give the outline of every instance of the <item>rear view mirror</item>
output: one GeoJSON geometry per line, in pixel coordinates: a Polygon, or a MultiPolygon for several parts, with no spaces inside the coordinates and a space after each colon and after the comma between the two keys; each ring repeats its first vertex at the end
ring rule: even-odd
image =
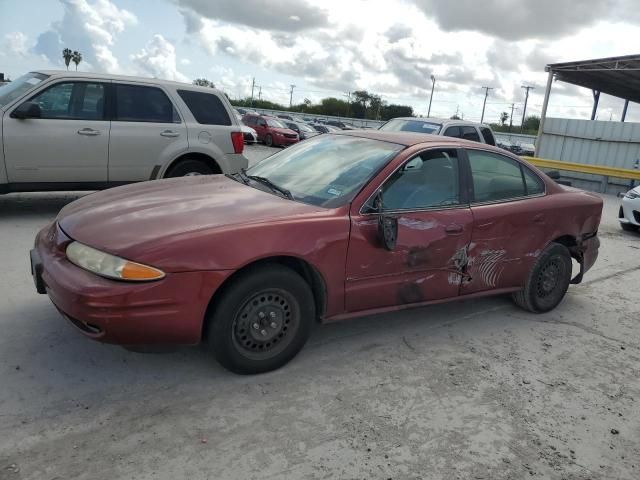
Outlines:
{"type": "Polygon", "coordinates": [[[24,102],[13,111],[11,115],[14,118],[20,119],[37,118],[41,118],[41,111],[40,107],[37,103],[33,102],[24,102]]]}
{"type": "Polygon", "coordinates": [[[374,209],[378,214],[378,222],[377,231],[379,239],[385,249],[392,252],[396,246],[398,230],[398,221],[396,217],[388,216],[383,213],[383,208],[382,191],[380,190],[376,196],[374,202],[374,209]]]}

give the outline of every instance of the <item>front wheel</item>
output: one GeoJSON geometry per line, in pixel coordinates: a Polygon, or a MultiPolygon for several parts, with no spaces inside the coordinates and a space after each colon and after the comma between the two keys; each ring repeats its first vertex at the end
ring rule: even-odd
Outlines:
{"type": "Polygon", "coordinates": [[[543,313],[551,310],[557,306],[565,295],[570,283],[572,266],[570,254],[566,246],[556,243],[551,243],[540,255],[528,275],[523,290],[513,294],[513,301],[523,309],[536,313],[543,313]]]}
{"type": "Polygon", "coordinates": [[[241,374],[255,374],[274,370],[284,365],[297,355],[308,339],[315,316],[315,305],[313,295],[306,281],[291,269],[277,264],[273,264],[247,271],[232,281],[214,307],[209,319],[207,341],[219,363],[230,371],[241,374]]]}
{"type": "Polygon", "coordinates": [[[267,134],[265,137],[265,144],[269,147],[273,146],[273,138],[271,134],[267,134]]]}

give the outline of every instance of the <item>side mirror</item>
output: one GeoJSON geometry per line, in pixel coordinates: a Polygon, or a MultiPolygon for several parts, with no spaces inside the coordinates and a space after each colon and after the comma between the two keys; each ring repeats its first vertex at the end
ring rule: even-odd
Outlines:
{"type": "Polygon", "coordinates": [[[377,230],[379,239],[385,249],[392,252],[396,247],[398,231],[398,221],[396,217],[388,216],[383,213],[383,206],[382,191],[380,190],[376,196],[374,202],[374,209],[378,214],[378,221],[377,230]]]}
{"type": "Polygon", "coordinates": [[[560,172],[557,170],[551,170],[546,172],[548,177],[549,176],[552,179],[557,180],[561,178],[560,172]]]}
{"type": "Polygon", "coordinates": [[[33,102],[25,102],[20,105],[12,112],[11,116],[18,119],[39,118],[41,117],[41,111],[40,107],[37,103],[33,102]]]}

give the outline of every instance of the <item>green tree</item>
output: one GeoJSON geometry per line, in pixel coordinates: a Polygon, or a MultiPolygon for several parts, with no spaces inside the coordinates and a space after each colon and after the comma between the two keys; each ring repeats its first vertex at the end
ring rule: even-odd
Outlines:
{"type": "Polygon", "coordinates": [[[499,117],[501,125],[504,126],[509,117],[509,114],[506,112],[502,112],[499,117]]]}
{"type": "Polygon", "coordinates": [[[193,84],[199,86],[214,88],[216,88],[215,87],[214,83],[205,78],[198,78],[194,80],[193,79],[193,84]]]}
{"type": "MultiPolygon", "coordinates": [[[[71,59],[74,62],[76,71],[78,70],[78,66],[80,62],[81,64],[82,59],[82,55],[81,53],[77,51],[73,51],[71,59]]],[[[68,64],[67,67],[68,69],[68,64]]]]}
{"type": "Polygon", "coordinates": [[[69,69],[69,65],[73,57],[73,53],[70,48],[67,48],[63,49],[62,54],[67,70],[69,69]]]}
{"type": "Polygon", "coordinates": [[[533,131],[537,132],[539,128],[540,122],[540,117],[539,117],[535,115],[527,116],[522,126],[522,130],[525,131],[533,131]]]}

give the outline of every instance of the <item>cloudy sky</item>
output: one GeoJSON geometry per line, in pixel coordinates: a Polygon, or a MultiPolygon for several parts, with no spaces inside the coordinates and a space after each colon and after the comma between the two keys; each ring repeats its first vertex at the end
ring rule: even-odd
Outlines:
{"type": "MultiPolygon", "coordinates": [[[[250,95],[252,77],[260,87],[262,98],[288,104],[290,84],[294,84],[294,102],[331,96],[341,97],[349,91],[365,89],[383,96],[386,101],[412,105],[418,114],[426,114],[431,86],[430,74],[437,80],[431,115],[448,117],[457,111],[469,120],[479,120],[484,96],[481,86],[493,87],[488,100],[485,121],[494,121],[515,102],[514,124],[521,119],[525,84],[535,86],[529,100],[528,113],[539,114],[546,77],[544,66],[549,63],[637,53],[640,34],[640,10],[634,0],[295,0],[0,0],[0,71],[14,78],[29,70],[44,68],[65,68],[60,52],[66,47],[83,52],[84,60],[79,70],[131,74],[189,81],[198,77],[208,78],[232,97],[250,95]]],[[[588,119],[591,111],[591,91],[558,82],[553,87],[549,115],[588,119]]],[[[619,119],[624,101],[602,95],[598,116],[599,120],[619,119]]],[[[640,105],[631,104],[627,120],[640,121],[640,105]]]]}

